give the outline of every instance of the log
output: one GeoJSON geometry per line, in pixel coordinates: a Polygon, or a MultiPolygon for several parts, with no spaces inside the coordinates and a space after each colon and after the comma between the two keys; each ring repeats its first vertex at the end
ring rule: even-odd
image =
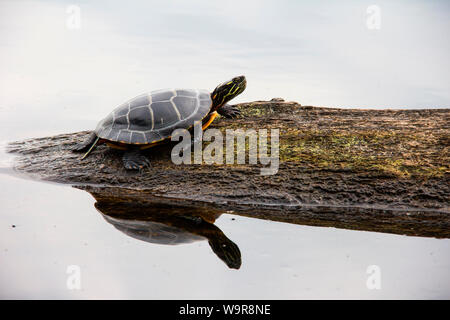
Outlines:
{"type": "MultiPolygon", "coordinates": [[[[80,161],[81,155],[71,151],[72,146],[86,138],[90,132],[80,132],[9,143],[8,151],[17,154],[14,167],[17,172],[39,179],[75,185],[111,202],[130,197],[145,202],[149,199],[166,205],[224,211],[259,218],[301,224],[444,238],[450,238],[450,174],[449,165],[450,129],[450,109],[402,110],[379,110],[345,109],[307,106],[275,99],[271,101],[256,101],[237,105],[243,116],[238,119],[217,118],[211,126],[226,135],[226,129],[279,129],[279,171],[272,175],[261,175],[262,164],[173,164],[170,155],[174,143],[155,147],[147,150],[152,166],[137,172],[126,171],[122,165],[120,152],[101,145],[86,159],[80,161]]],[[[247,154],[252,147],[249,142],[245,145],[247,154]]],[[[238,151],[229,149],[225,153],[238,151]]]]}

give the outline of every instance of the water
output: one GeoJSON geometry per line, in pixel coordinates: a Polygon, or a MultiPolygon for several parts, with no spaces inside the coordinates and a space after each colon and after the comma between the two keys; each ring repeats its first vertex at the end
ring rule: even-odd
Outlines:
{"type": "MultiPolygon", "coordinates": [[[[245,74],[249,83],[246,91],[234,101],[239,102],[280,97],[305,104],[344,107],[432,108],[449,106],[449,41],[445,31],[449,29],[448,1],[376,2],[382,11],[380,31],[366,28],[366,8],[373,3],[363,1],[307,4],[296,1],[272,1],[220,2],[206,1],[142,2],[126,8],[121,2],[10,1],[0,3],[0,135],[2,142],[74,131],[89,130],[116,105],[145,91],[168,87],[211,88],[235,75],[245,74]],[[67,29],[67,6],[77,4],[81,11],[81,29],[67,29]]],[[[388,298],[450,298],[450,239],[443,240],[328,228],[303,226],[255,219],[224,213],[214,223],[240,249],[242,264],[239,270],[229,269],[204,240],[172,246],[150,243],[135,239],[118,230],[95,209],[93,197],[84,191],[65,186],[23,179],[12,172],[7,155],[1,153],[0,298],[92,298],[209,299],[388,298]],[[367,288],[367,267],[378,265],[381,272],[381,290],[367,288]],[[67,267],[77,265],[81,273],[81,290],[69,290],[67,267]]]]}

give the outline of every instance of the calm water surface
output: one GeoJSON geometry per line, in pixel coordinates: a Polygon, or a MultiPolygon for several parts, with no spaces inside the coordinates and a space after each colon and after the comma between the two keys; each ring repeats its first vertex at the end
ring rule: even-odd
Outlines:
{"type": "MultiPolygon", "coordinates": [[[[3,143],[14,140],[90,129],[116,105],[145,91],[168,87],[214,88],[217,84],[237,74],[246,74],[248,88],[235,102],[281,97],[305,104],[344,107],[432,108],[449,106],[450,98],[448,20],[449,5],[447,1],[407,2],[377,1],[381,11],[381,30],[368,30],[366,9],[372,2],[349,1],[344,4],[317,2],[313,5],[294,1],[206,1],[138,2],[130,8],[117,1],[33,1],[2,1],[0,7],[0,138],[3,143]],[[66,10],[71,3],[80,7],[80,30],[66,27],[69,15],[66,10]]],[[[328,228],[302,226],[254,219],[223,213],[214,224],[241,250],[242,265],[239,270],[229,269],[214,253],[206,240],[172,246],[145,242],[131,237],[110,224],[94,206],[95,200],[89,193],[71,187],[23,179],[12,172],[10,155],[0,153],[0,298],[149,298],[154,299],[201,298],[248,299],[318,298],[450,298],[450,240],[443,240],[328,228]],[[375,264],[381,269],[381,290],[368,290],[366,268],[375,264]],[[77,265],[81,272],[81,290],[68,290],[67,267],[77,265]]]]}

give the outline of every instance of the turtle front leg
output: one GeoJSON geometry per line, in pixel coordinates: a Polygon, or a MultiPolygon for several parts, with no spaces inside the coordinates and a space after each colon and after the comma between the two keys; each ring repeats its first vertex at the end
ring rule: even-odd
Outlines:
{"type": "Polygon", "coordinates": [[[227,104],[226,104],[216,110],[221,115],[227,118],[236,118],[241,115],[241,113],[239,109],[234,106],[227,104]]]}
{"type": "Polygon", "coordinates": [[[150,167],[150,162],[148,158],[142,154],[141,150],[133,148],[134,149],[126,150],[122,157],[124,167],[128,170],[139,170],[144,168],[145,167],[150,167]]]}

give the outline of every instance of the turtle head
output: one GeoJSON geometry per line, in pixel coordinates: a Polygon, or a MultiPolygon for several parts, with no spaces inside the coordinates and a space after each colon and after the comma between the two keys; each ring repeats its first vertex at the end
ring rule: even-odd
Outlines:
{"type": "Polygon", "coordinates": [[[237,76],[232,79],[217,86],[213,92],[212,92],[211,96],[213,103],[212,111],[216,110],[241,93],[245,90],[247,82],[245,76],[237,76]]]}

